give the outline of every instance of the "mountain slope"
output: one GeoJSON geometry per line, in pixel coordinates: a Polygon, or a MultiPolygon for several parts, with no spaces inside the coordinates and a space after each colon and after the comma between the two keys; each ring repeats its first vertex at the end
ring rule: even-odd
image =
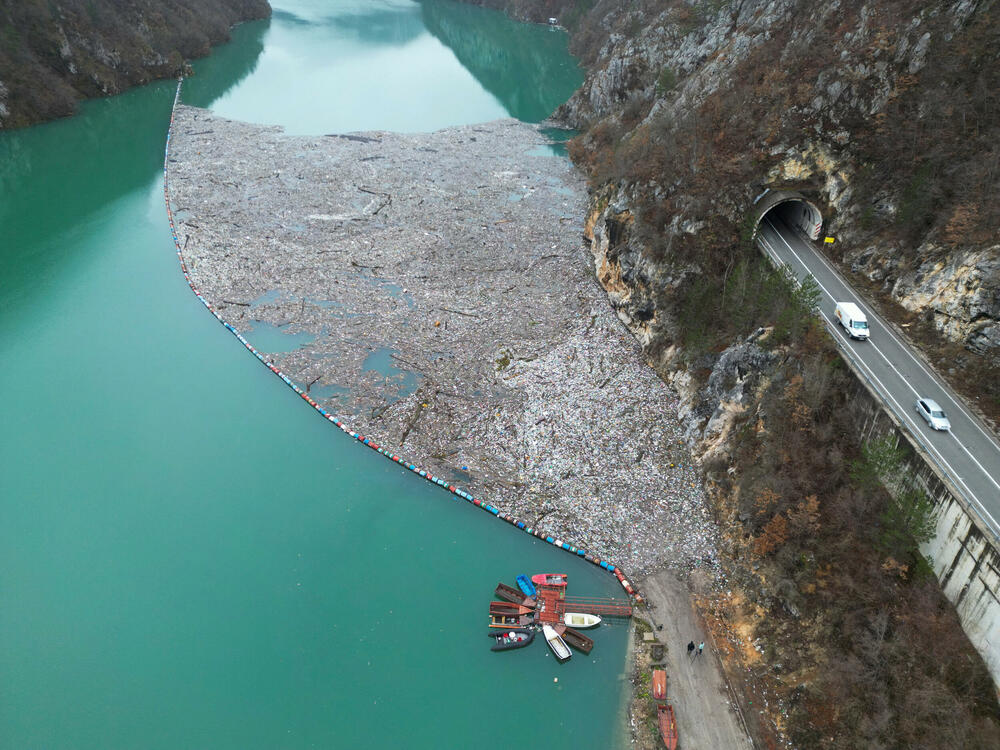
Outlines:
{"type": "MultiPolygon", "coordinates": [[[[571,48],[588,67],[587,81],[556,116],[584,133],[571,144],[571,155],[589,174],[593,191],[587,227],[597,275],[619,316],[640,341],[651,363],[681,396],[690,440],[727,546],[717,591],[698,600],[762,747],[1000,747],[1000,715],[991,679],[919,552],[929,509],[903,477],[906,457],[877,442],[861,443],[860,388],[809,311],[812,299],[773,271],[753,245],[754,200],[766,189],[796,191],[819,207],[834,244],[824,246],[857,286],[903,327],[983,410],[1000,416],[1000,233],[1000,168],[1000,3],[988,0],[809,3],[804,0],[551,0],[543,9],[572,31],[571,48]]],[[[537,22],[539,9],[522,0],[481,0],[537,22]]]]}
{"type": "Polygon", "coordinates": [[[1,0],[0,5],[0,129],[15,128],[71,114],[78,99],[116,94],[130,87],[183,72],[184,60],[207,55],[211,46],[228,40],[228,29],[235,23],[270,16],[268,0],[1,0]]]}

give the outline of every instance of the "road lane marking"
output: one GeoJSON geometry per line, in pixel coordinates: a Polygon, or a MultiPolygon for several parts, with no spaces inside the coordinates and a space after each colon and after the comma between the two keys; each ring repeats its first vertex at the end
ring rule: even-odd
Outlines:
{"type": "MultiPolygon", "coordinates": [[[[807,273],[811,275],[821,289],[836,303],[836,299],[831,293],[812,273],[807,265],[774,224],[768,219],[767,221],[771,229],[786,246],[807,273]]],[[[914,395],[918,400],[922,395],[912,386],[909,381],[895,366],[892,362],[870,338],[867,343],[872,347],[914,395]]],[[[973,455],[957,436],[954,432],[949,431],[957,444],[983,473],[987,480],[1000,490],[1000,485],[973,455]]],[[[834,272],[834,277],[849,289],[849,285],[834,272]]],[[[873,319],[878,317],[872,313],[873,319]]],[[[827,313],[822,312],[825,318],[827,313]]],[[[902,345],[897,339],[897,344],[902,345]]],[[[881,324],[886,328],[885,324],[881,324]]]]}
{"type": "MultiPolygon", "coordinates": [[[[818,279],[811,271],[808,266],[776,227],[768,219],[768,222],[775,233],[781,240],[808,274],[813,277],[819,287],[829,296],[831,301],[836,305],[837,299],[818,279]]],[[[869,336],[867,342],[870,347],[876,351],[886,363],[912,392],[917,399],[921,398],[920,393],[911,385],[906,377],[896,368],[892,362],[873,341],[869,336]]],[[[851,288],[838,277],[834,277],[849,288],[851,288]]],[[[827,313],[823,309],[822,314],[827,317],[827,313]]],[[[870,310],[869,312],[874,318],[876,317],[870,310]]]]}
{"type": "Polygon", "coordinates": [[[1000,485],[975,457],[958,439],[950,429],[949,432],[950,435],[968,456],[980,469],[990,481],[990,482],[1000,490],[1000,485]]]}
{"type": "MultiPolygon", "coordinates": [[[[892,329],[886,322],[882,323],[884,330],[897,344],[931,380],[938,384],[942,391],[948,399],[958,410],[962,412],[991,445],[995,449],[1000,453],[1000,446],[995,437],[986,431],[975,417],[962,402],[956,399],[947,388],[940,385],[944,381],[939,376],[928,369],[922,361],[910,348],[895,335],[892,329]]],[[[828,259],[820,253],[813,250],[813,254],[827,269],[830,273],[848,288],[852,288],[828,259]]],[[[880,316],[874,311],[869,308],[868,312],[876,319],[882,320],[880,316]]],[[[780,236],[782,235],[768,218],[769,223],[774,231],[780,236]]]]}
{"type": "MultiPolygon", "coordinates": [[[[852,347],[838,347],[857,365],[863,368],[879,386],[882,390],[885,398],[897,406],[897,416],[915,435],[919,434],[920,425],[908,410],[903,408],[882,381],[875,374],[870,365],[858,356],[852,347]]],[[[934,445],[927,441],[921,441],[929,453],[936,456],[956,482],[964,488],[967,495],[994,525],[994,531],[1000,530],[1000,524],[986,508],[976,493],[972,491],[962,478],[934,445]]],[[[765,245],[765,249],[782,265],[787,265],[780,258],[767,240],[759,234],[758,236],[765,245]]],[[[821,317],[833,328],[839,331],[839,325],[821,309],[821,317]]],[[[793,249],[788,247],[807,273],[812,274],[793,249]]],[[[812,275],[818,286],[835,302],[829,291],[812,275]]],[[[777,229],[770,225],[775,234],[784,241],[777,229]]],[[[984,472],[989,480],[996,483],[988,473],[984,472]]]]}

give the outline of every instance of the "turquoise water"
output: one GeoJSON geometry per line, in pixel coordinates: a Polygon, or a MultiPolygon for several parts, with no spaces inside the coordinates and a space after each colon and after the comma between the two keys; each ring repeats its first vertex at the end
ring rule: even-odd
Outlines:
{"type": "Polygon", "coordinates": [[[289,332],[289,325],[279,326],[263,321],[253,319],[240,330],[246,338],[261,352],[272,353],[284,353],[291,352],[310,343],[315,339],[314,335],[303,332],[289,332]]]}
{"type": "Polygon", "coordinates": [[[334,384],[328,385],[312,386],[309,390],[309,394],[318,401],[323,401],[334,398],[341,398],[350,394],[350,388],[334,384]]]}
{"type": "Polygon", "coordinates": [[[274,16],[269,22],[248,24],[236,31],[236,44],[213,54],[213,60],[196,66],[197,71],[216,69],[220,64],[250,71],[251,83],[223,88],[213,76],[197,76],[186,84],[185,103],[210,107],[228,118],[283,125],[289,133],[310,134],[372,130],[418,132],[512,116],[529,122],[541,122],[581,84],[583,74],[567,51],[566,36],[547,27],[513,23],[501,14],[449,0],[338,0],[299,0],[293,3],[274,3],[274,16]]]}
{"type": "Polygon", "coordinates": [[[419,386],[420,378],[416,373],[396,367],[393,355],[399,352],[390,348],[379,348],[367,355],[362,364],[362,372],[371,371],[383,376],[388,381],[396,385],[397,390],[395,397],[387,398],[390,403],[412,394],[419,386]]]}
{"type": "MultiPolygon", "coordinates": [[[[0,746],[14,748],[423,748],[495,746],[499,735],[553,748],[611,745],[620,730],[625,627],[601,628],[593,653],[559,666],[541,643],[514,653],[492,654],[483,633],[494,584],[522,572],[567,571],[577,595],[619,595],[612,577],[506,526],[356,444],[324,421],[255,360],[191,295],[177,266],[163,206],[159,169],[174,84],[164,82],[83,106],[78,117],[0,136],[0,248],[5,264],[0,280],[0,388],[5,404],[0,433],[0,746]]],[[[381,58],[442,67],[441,104],[426,121],[411,112],[412,128],[434,127],[441,112],[466,123],[517,110],[503,72],[495,81],[447,43],[456,36],[476,39],[485,59],[517,40],[536,49],[539,31],[555,42],[549,69],[575,69],[558,34],[510,23],[497,15],[448,3],[279,3],[274,20],[237,28],[233,42],[199,63],[184,98],[234,116],[316,131],[398,126],[400,118],[381,58]],[[357,120],[318,103],[322,91],[343,101],[363,90],[367,74],[371,97],[352,103],[357,120]],[[290,96],[287,75],[310,70],[290,96]],[[269,70],[291,56],[299,67],[269,70]]],[[[526,73],[520,85],[534,91],[536,81],[526,73]]]]}

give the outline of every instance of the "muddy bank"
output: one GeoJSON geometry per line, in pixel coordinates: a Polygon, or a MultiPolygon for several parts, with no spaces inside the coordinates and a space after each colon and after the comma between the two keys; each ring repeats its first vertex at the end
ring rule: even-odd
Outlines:
{"type": "Polygon", "coordinates": [[[259,349],[325,407],[358,430],[512,513],[638,573],[663,564],[688,568],[714,561],[714,527],[705,510],[698,476],[685,451],[675,413],[676,397],[643,362],[638,346],[612,312],[589,267],[590,253],[581,245],[586,193],[580,177],[537,128],[510,120],[416,135],[382,133],[292,138],[278,129],[224,120],[200,109],[179,108],[171,148],[171,203],[189,270],[200,292],[259,349]]]}

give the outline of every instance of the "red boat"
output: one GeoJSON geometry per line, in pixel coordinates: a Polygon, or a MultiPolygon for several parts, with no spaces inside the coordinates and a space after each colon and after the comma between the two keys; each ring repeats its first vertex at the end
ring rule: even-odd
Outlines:
{"type": "Polygon", "coordinates": [[[559,586],[563,587],[567,585],[568,578],[568,574],[537,574],[532,576],[532,582],[537,585],[544,586],[559,586]]]}
{"type": "Polygon", "coordinates": [[[653,670],[652,675],[652,691],[654,700],[665,700],[667,696],[666,690],[667,688],[667,678],[665,670],[653,670]]]}
{"type": "Polygon", "coordinates": [[[673,708],[670,704],[657,704],[658,720],[661,736],[668,750],[676,750],[678,741],[678,737],[676,723],[673,708]]]}

